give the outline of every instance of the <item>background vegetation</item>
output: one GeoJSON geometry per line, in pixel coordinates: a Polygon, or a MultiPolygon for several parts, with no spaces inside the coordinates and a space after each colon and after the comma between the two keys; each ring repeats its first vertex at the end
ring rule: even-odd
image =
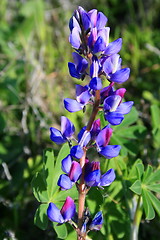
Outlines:
{"type": "MultiPolygon", "coordinates": [[[[43,149],[53,146],[49,138],[49,126],[59,127],[60,116],[64,115],[70,118],[78,129],[87,121],[81,112],[74,116],[63,109],[63,97],[74,97],[74,81],[68,74],[67,62],[71,60],[71,54],[72,50],[68,41],[69,30],[68,23],[74,9],[80,4],[87,10],[95,8],[107,15],[109,20],[108,24],[111,28],[111,41],[122,35],[123,41],[123,46],[121,53],[123,65],[131,68],[131,76],[129,81],[122,86],[127,88],[126,100],[135,100],[135,107],[127,124],[133,124],[129,129],[124,123],[123,129],[117,129],[112,141],[120,143],[123,147],[121,154],[130,167],[139,157],[145,165],[149,164],[159,169],[160,161],[160,65],[160,24],[159,20],[160,6],[159,0],[126,0],[122,1],[118,0],[92,0],[88,1],[54,0],[0,0],[0,214],[1,221],[0,228],[0,239],[32,240],[37,239],[55,239],[54,231],[50,227],[44,232],[33,224],[34,216],[38,203],[32,194],[31,181],[36,172],[42,168],[42,159],[43,149]],[[127,138],[123,137],[127,133],[127,138]]],[[[140,228],[140,239],[149,239],[153,240],[158,238],[160,224],[158,215],[154,220],[146,222],[143,216],[140,228]]],[[[119,235],[113,234],[112,239],[126,239],[123,231],[119,231],[119,235]]],[[[54,144],[56,153],[58,149],[54,144]]],[[[126,225],[121,225],[122,230],[126,225]]],[[[116,221],[113,216],[112,221],[116,221]]]]}

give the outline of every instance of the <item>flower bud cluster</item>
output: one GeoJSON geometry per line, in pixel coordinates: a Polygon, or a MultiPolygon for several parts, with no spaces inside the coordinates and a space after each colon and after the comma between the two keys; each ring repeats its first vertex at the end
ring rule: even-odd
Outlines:
{"type": "MultiPolygon", "coordinates": [[[[91,105],[93,109],[88,124],[81,129],[76,138],[75,135],[75,128],[72,122],[64,116],[61,117],[61,130],[51,127],[50,130],[50,139],[57,144],[62,144],[68,141],[70,148],[70,153],[62,161],[62,171],[65,173],[60,176],[57,184],[61,190],[70,190],[75,183],[78,190],[80,185],[79,178],[83,181],[85,185],[84,191],[88,192],[91,187],[97,187],[102,188],[109,185],[114,181],[115,177],[114,169],[110,169],[102,175],[99,161],[92,161],[87,158],[87,150],[93,148],[101,155],[108,159],[118,156],[121,148],[119,145],[109,145],[113,130],[110,125],[118,125],[124,120],[124,115],[129,113],[133,105],[133,101],[124,102],[123,100],[126,90],[125,88],[115,89],[115,84],[120,84],[124,82],[129,78],[130,69],[121,67],[122,60],[118,54],[122,46],[122,40],[121,38],[109,43],[109,38],[110,28],[106,26],[108,19],[102,12],[98,12],[95,8],[87,13],[82,7],[78,7],[71,18],[69,24],[70,32],[69,41],[75,51],[73,54],[73,62],[68,63],[69,72],[72,77],[83,80],[88,80],[86,85],[76,85],[76,99],[64,98],[64,108],[70,112],[76,112],[82,110],[85,112],[86,105],[91,105]],[[99,111],[103,111],[104,117],[108,124],[102,129],[100,119],[96,119],[96,116],[99,111]],[[80,160],[85,157],[84,165],[80,160]],[[107,79],[108,85],[104,86],[107,79]]],[[[47,213],[50,220],[61,224],[65,222],[73,220],[77,224],[76,215],[76,210],[74,201],[68,196],[61,210],[56,207],[54,203],[50,203],[47,213]]],[[[100,230],[103,222],[102,212],[98,212],[92,220],[89,213],[85,218],[85,209],[83,222],[79,230],[82,234],[92,230],[100,230]]]]}

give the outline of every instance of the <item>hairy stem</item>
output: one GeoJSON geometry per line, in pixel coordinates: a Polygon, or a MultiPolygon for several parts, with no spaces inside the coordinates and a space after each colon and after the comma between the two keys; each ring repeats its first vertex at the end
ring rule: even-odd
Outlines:
{"type": "MultiPolygon", "coordinates": [[[[78,208],[78,224],[77,239],[80,240],[85,240],[86,238],[87,237],[82,234],[84,233],[81,233],[81,229],[83,224],[83,217],[85,205],[85,199],[87,191],[86,188],[84,180],[85,168],[86,151],[87,151],[85,147],[82,149],[84,150],[84,154],[82,158],[80,159],[80,163],[82,170],[82,174],[80,179],[79,190],[78,208]]],[[[86,130],[87,131],[89,132],[95,119],[97,114],[99,110],[100,98],[100,90],[96,90],[95,99],[95,101],[93,107],[92,113],[88,122],[86,130]]]]}

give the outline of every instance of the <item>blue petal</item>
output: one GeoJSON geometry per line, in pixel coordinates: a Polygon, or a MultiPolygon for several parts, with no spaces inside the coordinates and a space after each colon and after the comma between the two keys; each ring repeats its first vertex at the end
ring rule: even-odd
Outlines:
{"type": "Polygon", "coordinates": [[[47,210],[47,215],[50,220],[54,222],[63,223],[64,223],[64,219],[62,215],[61,214],[60,210],[57,208],[55,204],[51,202],[50,204],[49,202],[49,206],[47,210]]]}
{"type": "Polygon", "coordinates": [[[70,62],[69,61],[68,66],[70,75],[75,78],[80,79],[81,76],[77,71],[74,64],[70,62]]]}
{"type": "Polygon", "coordinates": [[[108,159],[118,156],[119,152],[120,152],[121,146],[117,145],[107,145],[106,147],[102,147],[100,151],[99,152],[99,153],[108,159]]]}
{"type": "Polygon", "coordinates": [[[119,107],[117,108],[116,112],[123,114],[128,114],[130,111],[134,103],[133,101],[129,101],[127,102],[121,103],[119,107]]]}
{"type": "Polygon", "coordinates": [[[84,11],[81,15],[82,19],[82,23],[85,30],[88,30],[90,28],[91,24],[90,19],[87,13],[85,12],[84,11]]]}
{"type": "Polygon", "coordinates": [[[106,47],[106,43],[105,42],[101,36],[99,36],[95,43],[93,48],[93,52],[94,54],[104,51],[106,47]]]}
{"type": "Polygon", "coordinates": [[[74,49],[79,49],[81,42],[79,30],[77,27],[74,27],[72,30],[72,31],[69,38],[69,42],[71,43],[72,47],[76,48],[74,49]]]}
{"type": "Polygon", "coordinates": [[[61,131],[62,135],[66,138],[70,138],[74,133],[75,132],[75,128],[73,124],[67,117],[63,116],[61,116],[61,131]]]}
{"type": "Polygon", "coordinates": [[[91,135],[90,132],[86,131],[85,133],[86,127],[87,126],[83,127],[80,131],[78,135],[78,141],[79,145],[84,146],[86,146],[90,140],[91,139],[91,135]]]}
{"type": "Polygon", "coordinates": [[[83,109],[83,106],[77,101],[69,98],[65,98],[64,101],[64,105],[66,109],[70,112],[75,112],[79,111],[83,109]]]}
{"type": "Polygon", "coordinates": [[[67,175],[63,174],[61,175],[60,176],[58,180],[57,185],[61,187],[61,190],[67,190],[72,188],[72,183],[70,179],[67,175]]]}
{"type": "Polygon", "coordinates": [[[108,20],[106,16],[101,12],[99,12],[97,17],[97,21],[96,25],[97,29],[101,29],[104,28],[108,20]]]}
{"type": "Polygon", "coordinates": [[[98,168],[97,170],[88,172],[85,173],[85,177],[84,178],[86,185],[90,186],[97,185],[99,184],[100,180],[100,171],[98,168]]]}
{"type": "Polygon", "coordinates": [[[71,156],[76,158],[79,159],[83,156],[84,152],[81,146],[77,145],[75,146],[73,146],[70,151],[71,156]]]}
{"type": "Polygon", "coordinates": [[[89,229],[92,230],[100,230],[102,226],[103,222],[103,216],[101,211],[97,213],[94,217],[94,218],[89,226],[89,229]]]}
{"type": "Polygon", "coordinates": [[[71,167],[69,174],[69,178],[70,178],[72,182],[76,182],[78,180],[82,173],[82,168],[81,168],[79,163],[75,161],[73,161],[71,167]]]}
{"type": "Polygon", "coordinates": [[[62,144],[66,142],[68,140],[63,136],[62,136],[61,132],[55,128],[53,127],[51,127],[50,130],[50,139],[57,144],[62,144]]]}
{"type": "Polygon", "coordinates": [[[125,68],[120,70],[119,70],[114,73],[110,75],[110,81],[118,83],[122,83],[128,80],[130,74],[130,70],[129,68],[125,68]]]}
{"type": "Polygon", "coordinates": [[[112,129],[108,127],[108,125],[102,129],[99,133],[96,138],[96,143],[99,147],[104,146],[105,146],[109,143],[112,133],[113,130],[112,129]]]}
{"type": "Polygon", "coordinates": [[[115,174],[114,169],[111,169],[106,172],[106,173],[101,176],[100,182],[100,186],[109,186],[115,179],[115,174]]]}
{"type": "Polygon", "coordinates": [[[110,56],[109,58],[107,58],[103,64],[103,69],[104,71],[107,75],[111,73],[113,68],[113,65],[111,61],[111,60],[110,56]]]}
{"type": "Polygon", "coordinates": [[[63,172],[67,173],[68,174],[71,168],[72,160],[71,156],[70,155],[66,155],[68,156],[62,160],[62,167],[61,167],[63,172]]]}
{"type": "Polygon", "coordinates": [[[105,113],[104,118],[105,116],[105,120],[109,122],[110,124],[115,125],[119,125],[122,121],[124,118],[123,114],[116,112],[107,112],[109,113],[105,113]]]}
{"type": "Polygon", "coordinates": [[[122,99],[119,95],[112,95],[108,97],[104,100],[104,111],[109,111],[111,112],[116,111],[116,110],[122,99]]]}
{"type": "Polygon", "coordinates": [[[111,55],[115,54],[119,52],[122,46],[122,39],[120,38],[110,43],[109,44],[105,50],[104,54],[107,55],[111,55]]]}
{"type": "Polygon", "coordinates": [[[74,217],[74,216],[76,212],[76,207],[74,203],[74,201],[69,195],[66,199],[66,200],[63,206],[62,205],[61,213],[66,223],[68,221],[73,217],[74,217]]]}
{"type": "Polygon", "coordinates": [[[102,89],[103,86],[102,85],[101,79],[97,77],[93,77],[95,78],[92,78],[89,84],[89,87],[94,90],[98,90],[102,89]]]}

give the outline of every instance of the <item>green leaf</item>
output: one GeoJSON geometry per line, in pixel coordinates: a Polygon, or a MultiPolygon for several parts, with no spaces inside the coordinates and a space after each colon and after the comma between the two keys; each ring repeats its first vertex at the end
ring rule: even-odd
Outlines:
{"type": "Polygon", "coordinates": [[[149,185],[145,186],[148,187],[146,188],[157,193],[160,193],[160,184],[151,184],[153,185],[149,185]]]}
{"type": "Polygon", "coordinates": [[[137,180],[131,185],[130,190],[139,195],[141,195],[142,191],[141,182],[140,180],[137,180]]]}
{"type": "Polygon", "coordinates": [[[148,192],[148,196],[152,204],[159,216],[160,216],[160,202],[154,194],[153,196],[153,192],[152,194],[149,190],[148,192]]]}
{"type": "Polygon", "coordinates": [[[39,172],[38,174],[37,172],[33,179],[31,183],[31,184],[35,198],[40,202],[47,202],[49,201],[48,194],[46,189],[47,187],[46,188],[46,183],[43,178],[44,176],[43,177],[42,172],[39,172]]]}
{"type": "Polygon", "coordinates": [[[145,178],[145,181],[144,182],[146,185],[157,182],[158,181],[160,181],[160,169],[158,169],[158,170],[154,172],[147,176],[149,177],[145,178]]]}
{"type": "Polygon", "coordinates": [[[141,125],[137,125],[133,126],[124,128],[116,129],[116,135],[119,136],[126,137],[124,138],[131,139],[135,139],[144,137],[146,134],[146,127],[145,127],[141,125]]]}
{"type": "Polygon", "coordinates": [[[146,171],[144,172],[143,179],[143,183],[145,183],[146,179],[152,174],[153,170],[152,166],[150,165],[148,165],[146,171]]]}
{"type": "Polygon", "coordinates": [[[152,124],[153,128],[160,128],[160,124],[159,126],[160,120],[160,107],[159,109],[158,105],[152,105],[151,108],[151,114],[152,124]]]}
{"type": "Polygon", "coordinates": [[[151,201],[149,197],[148,192],[146,189],[142,189],[142,193],[143,205],[147,221],[148,220],[150,220],[154,218],[155,216],[155,212],[152,205],[151,201]]]}
{"type": "Polygon", "coordinates": [[[138,175],[137,166],[136,168],[137,164],[142,164],[142,160],[138,159],[137,159],[135,163],[133,165],[129,172],[128,176],[129,180],[131,180],[133,183],[133,180],[136,180],[138,176],[137,173],[138,175]]]}
{"type": "Polygon", "coordinates": [[[38,226],[40,229],[45,230],[46,230],[46,229],[48,225],[48,219],[47,215],[46,211],[47,213],[48,204],[41,204],[36,211],[34,219],[34,224],[38,226]]]}
{"type": "Polygon", "coordinates": [[[56,203],[57,202],[63,201],[65,200],[67,196],[69,196],[73,199],[75,200],[78,199],[78,192],[76,187],[75,184],[72,188],[66,191],[59,191],[58,194],[53,195],[52,202],[56,203]]]}
{"type": "Polygon", "coordinates": [[[144,171],[144,165],[142,163],[138,163],[136,166],[139,180],[141,180],[141,176],[143,175],[144,171]]]}
{"type": "Polygon", "coordinates": [[[67,239],[67,235],[68,235],[66,226],[67,225],[63,224],[59,226],[57,226],[57,223],[53,223],[54,230],[56,231],[57,235],[58,238],[63,239],[67,239]]]}

